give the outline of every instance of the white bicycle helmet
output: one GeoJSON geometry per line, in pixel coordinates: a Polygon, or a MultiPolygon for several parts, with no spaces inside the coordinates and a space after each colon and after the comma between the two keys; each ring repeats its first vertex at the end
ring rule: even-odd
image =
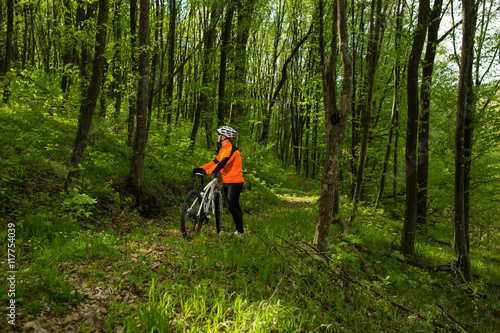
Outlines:
{"type": "Polygon", "coordinates": [[[236,137],[237,133],[234,129],[228,126],[224,126],[220,128],[216,131],[220,134],[226,136],[226,137],[231,139],[236,137]]]}

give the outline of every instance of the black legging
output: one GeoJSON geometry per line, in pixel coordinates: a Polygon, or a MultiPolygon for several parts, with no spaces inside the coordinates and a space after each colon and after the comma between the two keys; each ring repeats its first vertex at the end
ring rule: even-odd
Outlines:
{"type": "Polygon", "coordinates": [[[223,189],[227,199],[228,205],[229,210],[232,215],[234,221],[236,225],[236,228],[239,233],[244,233],[243,222],[242,210],[239,201],[240,194],[243,187],[243,183],[223,183],[223,189]]]}

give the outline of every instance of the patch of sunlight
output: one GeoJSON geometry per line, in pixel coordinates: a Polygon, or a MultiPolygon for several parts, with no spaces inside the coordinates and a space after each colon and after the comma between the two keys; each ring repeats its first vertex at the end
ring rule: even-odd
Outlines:
{"type": "Polygon", "coordinates": [[[278,197],[282,200],[284,200],[290,203],[304,203],[311,204],[316,202],[319,200],[319,196],[315,195],[311,196],[296,196],[294,195],[290,196],[290,194],[278,194],[278,197]]]}

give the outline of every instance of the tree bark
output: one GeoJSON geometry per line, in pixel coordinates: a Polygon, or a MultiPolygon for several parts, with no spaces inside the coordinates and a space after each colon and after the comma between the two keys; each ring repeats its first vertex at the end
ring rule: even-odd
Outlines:
{"type": "MultiPolygon", "coordinates": [[[[4,55],[5,50],[1,50],[0,53],[0,76],[4,76],[4,75],[5,55],[5,53],[4,55]]],[[[0,26],[3,30],[4,22],[4,14],[3,3],[4,2],[0,1],[0,26]]],[[[1,40],[0,38],[0,46],[2,46],[3,42],[3,36],[1,40]]]]}
{"type": "Polygon", "coordinates": [[[73,31],[73,27],[71,19],[71,9],[69,0],[63,0],[64,10],[64,22],[65,30],[68,34],[62,42],[62,49],[63,71],[61,81],[61,89],[65,94],[68,90],[70,81],[69,68],[73,59],[73,49],[72,44],[75,43],[72,31],[73,31]]]}
{"type": "Polygon", "coordinates": [[[349,49],[347,26],[347,14],[346,9],[347,5],[345,0],[337,0],[338,9],[336,23],[338,25],[339,45],[339,49],[344,68],[343,79],[343,89],[341,95],[340,111],[336,105],[336,99],[335,56],[330,56],[325,59],[323,75],[323,87],[325,102],[325,115],[326,151],[323,174],[319,211],[314,240],[314,246],[321,252],[325,252],[328,248],[330,227],[332,220],[335,191],[337,187],[338,179],[338,170],[337,168],[340,151],[341,142],[347,126],[351,104],[351,99],[353,83],[352,61],[349,49]]]}
{"type": "Polygon", "coordinates": [[[365,57],[363,55],[364,50],[365,28],[365,22],[364,18],[366,5],[368,2],[364,0],[358,6],[351,6],[351,12],[352,30],[356,32],[355,22],[356,12],[359,12],[359,24],[357,30],[360,33],[352,34],[353,66],[353,71],[354,75],[353,80],[353,95],[351,108],[352,113],[351,148],[351,159],[350,163],[351,169],[351,190],[350,195],[352,199],[354,197],[357,169],[359,157],[359,150],[361,139],[361,117],[364,105],[361,98],[356,99],[359,90],[363,91],[363,88],[358,90],[358,86],[363,86],[365,83],[364,76],[364,61],[365,57]],[[361,56],[357,56],[359,52],[361,56]],[[358,84],[358,76],[360,79],[358,84]],[[356,69],[359,67],[359,71],[356,69]]]}
{"type": "Polygon", "coordinates": [[[140,0],[139,31],[139,75],[137,101],[137,114],[136,119],[137,127],[134,140],[133,153],[132,157],[128,183],[132,194],[141,202],[142,200],[142,175],[148,136],[148,110],[150,55],[149,57],[150,34],[149,20],[150,10],[150,0],[140,0]]]}
{"type": "MultiPolygon", "coordinates": [[[[81,50],[80,68],[81,76],[86,84],[89,82],[90,74],[93,70],[93,64],[92,55],[89,51],[93,41],[91,37],[87,40],[83,40],[81,44],[81,50]]],[[[82,23],[82,31],[87,34],[90,31],[92,31],[92,25],[91,23],[95,18],[97,14],[98,2],[93,3],[87,3],[87,11],[85,15],[84,21],[82,23]]],[[[46,61],[49,63],[49,60],[46,61]]],[[[47,67],[47,71],[49,70],[47,67]]]]}
{"type": "MultiPolygon", "coordinates": [[[[399,130],[399,112],[398,108],[400,100],[399,99],[399,89],[401,85],[401,70],[400,65],[402,60],[398,58],[395,66],[394,91],[394,101],[395,105],[393,107],[395,110],[394,131],[395,129],[394,138],[393,161],[393,177],[392,188],[393,204],[392,215],[394,218],[398,218],[398,193],[397,189],[398,177],[398,156],[399,130]]],[[[403,30],[403,17],[404,11],[401,0],[397,0],[397,7],[396,30],[397,47],[395,51],[398,55],[401,48],[399,45],[402,38],[403,30]]]]}
{"type": "MultiPolygon", "coordinates": [[[[177,7],[176,2],[178,0],[170,0],[170,16],[169,31],[168,54],[168,74],[173,75],[175,68],[175,61],[176,37],[175,33],[176,31],[177,7]]],[[[174,87],[173,80],[170,80],[167,86],[166,93],[166,103],[165,112],[167,112],[167,124],[166,143],[169,143],[172,124],[172,116],[173,108],[172,110],[173,93],[174,87]]]]}
{"type": "Polygon", "coordinates": [[[281,0],[279,2],[278,13],[275,15],[276,19],[276,26],[274,30],[275,33],[274,36],[272,62],[271,77],[271,81],[269,85],[268,94],[268,102],[265,110],[263,110],[262,121],[262,130],[259,142],[263,143],[267,143],[267,139],[269,134],[269,128],[271,116],[273,99],[273,94],[275,82],[278,56],[278,47],[281,36],[282,29],[284,17],[284,5],[281,0]]]}
{"type": "MultiPolygon", "coordinates": [[[[157,75],[159,64],[160,58],[160,54],[162,51],[160,47],[160,32],[162,23],[160,1],[156,0],[156,5],[154,18],[151,20],[155,23],[154,28],[154,39],[152,47],[153,54],[151,62],[150,74],[148,86],[148,107],[147,128],[147,132],[149,132],[150,127],[152,119],[155,85],[157,80],[157,75]]],[[[158,123],[160,120],[158,118],[158,123]]]]}
{"type": "Polygon", "coordinates": [[[238,124],[241,120],[244,114],[244,100],[246,92],[247,50],[246,50],[248,41],[251,22],[255,4],[255,0],[248,0],[243,3],[239,2],[237,12],[236,35],[235,58],[235,67],[234,74],[235,72],[234,115],[231,120],[238,124]]]}
{"type": "MultiPolygon", "coordinates": [[[[5,52],[4,65],[1,69],[2,71],[1,73],[3,77],[9,72],[11,67],[12,53],[13,42],[14,24],[14,0],[7,0],[7,28],[6,35],[5,52]]],[[[8,80],[5,84],[4,90],[3,101],[8,104],[10,93],[10,83],[8,80]]]]}
{"type": "Polygon", "coordinates": [[[121,47],[122,39],[121,16],[122,18],[121,12],[122,0],[118,0],[115,4],[115,15],[113,25],[114,29],[115,45],[115,49],[113,57],[113,78],[114,78],[111,89],[111,98],[115,101],[114,108],[114,119],[118,118],[121,112],[122,94],[122,78],[123,72],[121,64],[121,47]]]}
{"type": "Polygon", "coordinates": [[[465,279],[469,282],[473,280],[471,263],[468,248],[468,225],[466,224],[465,207],[465,177],[466,155],[464,141],[465,141],[466,121],[469,109],[469,80],[472,80],[471,73],[471,65],[473,54],[473,48],[475,33],[476,16],[477,14],[475,5],[473,0],[462,0],[463,34],[458,93],[457,115],[456,119],[455,138],[455,219],[454,246],[455,250],[458,256],[459,266],[463,273],[465,279]]]}
{"type": "Polygon", "coordinates": [[[385,10],[382,9],[382,1],[378,0],[372,4],[372,17],[375,16],[375,23],[372,18],[370,25],[370,33],[367,54],[367,75],[364,94],[365,98],[364,105],[364,111],[362,115],[362,134],[357,166],[356,171],[356,180],[351,211],[350,221],[354,219],[357,206],[361,196],[366,158],[372,114],[372,104],[375,75],[378,64],[380,45],[380,31],[385,22],[385,10]]]}
{"type": "Polygon", "coordinates": [[[221,36],[221,44],[219,73],[218,110],[217,114],[218,122],[218,126],[223,126],[226,118],[228,114],[228,106],[229,104],[226,98],[226,87],[227,65],[227,61],[229,50],[229,46],[232,27],[232,23],[235,9],[235,5],[231,0],[227,7],[225,20],[221,36]]]}
{"type": "Polygon", "coordinates": [[[414,254],[414,241],[416,228],[417,212],[417,146],[419,105],[418,90],[418,79],[420,59],[426,35],[429,16],[429,0],[419,0],[419,7],[418,20],[412,48],[408,64],[407,87],[408,118],[407,123],[406,146],[405,156],[406,172],[406,197],[405,216],[401,240],[401,249],[404,254],[414,254]]]}
{"type": "MultiPolygon", "coordinates": [[[[138,59],[136,54],[137,42],[137,0],[130,0],[130,38],[132,53],[130,77],[130,80],[134,86],[136,81],[136,76],[138,69],[138,59]]],[[[128,138],[127,143],[130,148],[133,144],[135,131],[136,131],[136,125],[135,123],[137,111],[137,100],[136,96],[133,91],[129,96],[129,114],[127,122],[128,128],[128,138]]]]}
{"type": "Polygon", "coordinates": [[[106,45],[107,28],[107,24],[109,8],[109,0],[99,0],[99,12],[96,30],[96,38],[95,55],[93,61],[93,70],[91,80],[87,90],[83,97],[82,103],[80,109],[79,122],[76,136],[73,147],[70,164],[70,170],[67,177],[65,185],[66,190],[70,186],[74,178],[79,178],[80,174],[80,165],[86,148],[99,94],[104,64],[104,53],[106,45]]]}
{"type": "MultiPolygon", "coordinates": [[[[379,188],[375,204],[374,211],[376,211],[382,199],[385,183],[385,175],[387,171],[390,154],[392,141],[397,117],[398,92],[399,90],[399,65],[396,64],[394,70],[394,78],[395,82],[394,87],[394,93],[390,125],[385,155],[384,156],[383,164],[380,181],[379,188]]],[[[396,62],[398,61],[396,58],[396,62]]]]}
{"type": "MultiPolygon", "coordinates": [[[[27,11],[28,5],[26,4],[22,4],[23,14],[24,25],[23,34],[23,49],[21,58],[22,66],[23,71],[26,67],[28,48],[29,43],[28,42],[28,36],[29,24],[28,9],[27,11]]],[[[0,19],[0,27],[3,27],[2,20],[4,19],[0,19]]],[[[1,10],[1,4],[0,7],[0,16],[2,15],[1,10]]]]}
{"type": "Polygon", "coordinates": [[[426,50],[422,72],[422,79],[420,101],[421,106],[419,120],[418,151],[417,192],[417,224],[423,225],[427,223],[427,193],[428,179],[429,157],[429,121],[430,117],[429,113],[431,97],[431,87],[435,56],[438,43],[438,32],[440,23],[442,0],[436,0],[430,15],[430,20],[426,50]]]}
{"type": "MultiPolygon", "coordinates": [[[[210,79],[209,70],[211,69],[211,65],[213,61],[214,46],[216,34],[216,23],[218,19],[218,16],[214,7],[211,14],[211,22],[205,34],[203,58],[203,64],[202,85],[205,89],[202,90],[199,102],[196,106],[192,131],[190,137],[190,144],[189,149],[193,151],[196,141],[196,137],[201,123],[203,110],[206,110],[209,99],[208,85],[210,79]]],[[[207,137],[207,145],[210,149],[210,141],[207,137]]]]}

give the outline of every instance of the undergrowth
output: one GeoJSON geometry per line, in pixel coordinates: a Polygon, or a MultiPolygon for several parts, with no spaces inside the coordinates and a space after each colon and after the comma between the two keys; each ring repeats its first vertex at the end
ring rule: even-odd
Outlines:
{"type": "MultiPolygon", "coordinates": [[[[180,204],[188,191],[199,186],[191,175],[192,168],[210,161],[215,153],[201,139],[193,152],[188,151],[190,127],[182,123],[175,125],[170,144],[165,145],[165,135],[158,126],[152,125],[143,177],[147,203],[139,207],[124,187],[131,156],[124,128],[125,116],[112,120],[96,118],[92,143],[87,149],[82,166],[82,177],[71,192],[62,191],[76,127],[78,96],[74,93],[64,97],[50,79],[23,74],[12,85],[11,105],[0,105],[0,198],[2,281],[8,281],[7,248],[10,224],[15,226],[16,326],[7,325],[8,316],[1,316],[0,325],[14,331],[44,328],[48,330],[150,332],[290,332],[469,331],[491,332],[500,326],[500,275],[497,246],[474,245],[471,249],[475,282],[466,285],[453,269],[456,259],[451,247],[453,227],[446,218],[419,230],[415,258],[406,258],[397,250],[403,221],[388,217],[382,209],[374,214],[370,205],[362,206],[347,235],[342,235],[340,226],[332,225],[329,255],[318,255],[311,247],[318,215],[319,182],[298,176],[275,160],[270,150],[244,140],[238,144],[243,157],[245,185],[241,198],[247,234],[242,238],[234,237],[232,220],[226,211],[223,217],[223,233],[218,235],[213,224],[204,228],[199,236],[190,241],[182,239],[179,227],[180,204]]],[[[346,216],[350,208],[349,199],[341,197],[341,215],[346,216]]],[[[2,292],[1,306],[6,312],[11,297],[2,292]]]]}

